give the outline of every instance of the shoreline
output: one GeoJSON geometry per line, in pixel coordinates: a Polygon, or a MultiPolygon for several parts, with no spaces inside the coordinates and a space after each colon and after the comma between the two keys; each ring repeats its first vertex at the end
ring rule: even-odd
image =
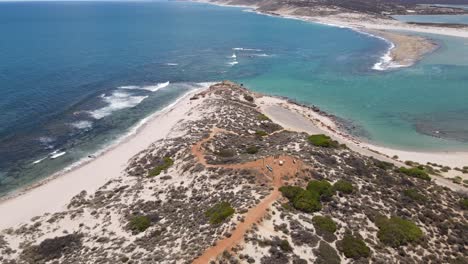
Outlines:
{"type": "Polygon", "coordinates": [[[188,0],[189,2],[209,4],[226,7],[230,7],[247,8],[249,12],[253,12],[257,14],[315,23],[329,26],[349,29],[361,34],[365,34],[375,38],[381,39],[390,45],[387,50],[374,65],[372,69],[378,71],[385,71],[408,67],[412,66],[420,61],[424,56],[437,50],[440,46],[429,38],[411,34],[411,32],[441,35],[464,38],[468,38],[468,31],[458,28],[444,27],[440,26],[436,27],[417,25],[407,23],[392,19],[377,18],[363,13],[345,13],[337,15],[330,15],[322,16],[297,14],[303,12],[297,8],[280,8],[274,11],[262,11],[258,5],[239,5],[224,3],[219,1],[201,0],[188,0]],[[362,22],[367,20],[369,22],[362,22]]]}
{"type": "MultiPolygon", "coordinates": [[[[177,102],[163,111],[158,112],[146,123],[137,129],[135,133],[101,155],[78,167],[59,176],[49,177],[33,187],[30,186],[19,194],[0,201],[0,213],[10,217],[0,219],[0,229],[16,226],[45,213],[54,213],[65,209],[70,200],[84,190],[89,194],[98,190],[110,180],[118,178],[124,174],[129,162],[139,153],[145,150],[157,141],[171,137],[171,133],[179,122],[202,115],[201,111],[193,111],[197,105],[203,104],[204,99],[190,100],[192,95],[208,89],[208,87],[194,90],[187,93],[177,102]]],[[[340,129],[339,123],[329,114],[315,107],[301,104],[285,98],[256,93],[257,97],[257,108],[275,122],[287,129],[299,132],[306,132],[310,134],[326,134],[345,144],[352,150],[365,156],[369,156],[401,166],[405,166],[403,158],[407,156],[410,161],[420,161],[430,157],[430,162],[443,163],[441,156],[446,159],[449,157],[459,161],[468,156],[468,152],[457,152],[440,155],[430,152],[415,152],[389,149],[366,143],[340,129]],[[393,151],[397,151],[401,156],[397,159],[392,159],[393,151]]],[[[440,185],[462,192],[466,192],[466,188],[442,177],[434,176],[435,181],[440,185]]]]}
{"type": "Polygon", "coordinates": [[[424,151],[396,149],[378,145],[379,144],[364,142],[362,139],[358,138],[343,130],[341,125],[334,115],[323,111],[316,107],[301,104],[287,98],[264,95],[260,95],[261,107],[261,111],[263,112],[275,122],[287,129],[294,131],[305,132],[311,134],[325,134],[342,143],[347,145],[350,149],[365,156],[369,156],[383,161],[390,162],[398,166],[403,166],[407,167],[406,161],[416,162],[425,165],[429,162],[451,167],[448,172],[444,172],[439,176],[431,175],[438,184],[462,192],[468,192],[466,188],[462,185],[458,185],[453,183],[450,178],[460,176],[464,180],[468,179],[468,175],[453,169],[457,167],[461,168],[468,165],[468,152],[458,151],[424,151]],[[399,158],[394,158],[395,154],[399,158]]]}
{"type": "Polygon", "coordinates": [[[123,173],[125,168],[132,157],[147,148],[156,141],[167,137],[173,127],[180,121],[187,117],[186,112],[192,104],[191,96],[207,89],[209,86],[189,91],[172,103],[160,110],[141,120],[125,134],[110,145],[99,150],[95,158],[84,161],[78,161],[59,171],[36,182],[13,191],[0,199],[0,212],[17,212],[16,217],[4,218],[0,219],[0,230],[26,221],[35,216],[59,211],[65,207],[73,197],[83,191],[94,192],[110,180],[117,177],[123,173]],[[36,207],[37,203],[41,203],[42,208],[36,207]],[[102,172],[96,173],[97,177],[93,177],[93,172],[102,172]],[[112,167],[105,166],[112,163],[112,167]]]}
{"type": "Polygon", "coordinates": [[[205,89],[213,83],[207,83],[207,87],[200,88],[189,91],[168,105],[144,118],[131,127],[123,134],[113,141],[92,153],[87,156],[84,156],[78,160],[68,165],[62,169],[36,181],[33,181],[17,189],[8,192],[1,196],[0,197],[0,206],[5,201],[20,196],[29,191],[48,183],[48,182],[80,168],[80,167],[84,166],[117,147],[121,144],[132,138],[134,136],[150,122],[159,115],[167,111],[169,111],[181,101],[192,94],[200,91],[200,89],[205,89]],[[93,158],[88,157],[93,155],[93,158]]]}

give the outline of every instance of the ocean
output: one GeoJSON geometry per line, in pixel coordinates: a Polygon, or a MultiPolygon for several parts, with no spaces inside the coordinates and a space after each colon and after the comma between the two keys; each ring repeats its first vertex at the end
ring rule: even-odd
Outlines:
{"type": "Polygon", "coordinates": [[[391,147],[424,150],[468,150],[468,55],[468,40],[430,35],[440,45],[440,49],[413,67],[393,70],[374,70],[390,46],[383,40],[347,29],[256,14],[243,9],[184,2],[0,2],[0,128],[0,196],[54,173],[76,165],[133,132],[146,118],[170,105],[184,94],[212,82],[227,79],[243,83],[255,91],[288,97],[303,103],[317,106],[339,117],[352,133],[364,140],[391,147]]]}

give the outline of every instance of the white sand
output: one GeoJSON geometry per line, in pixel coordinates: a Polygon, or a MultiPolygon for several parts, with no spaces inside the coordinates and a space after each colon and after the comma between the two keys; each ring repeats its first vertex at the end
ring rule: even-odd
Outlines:
{"type": "Polygon", "coordinates": [[[182,98],[173,106],[157,114],[153,117],[144,125],[138,129],[136,133],[90,162],[62,175],[47,181],[35,188],[28,190],[17,196],[5,200],[0,203],[0,229],[2,229],[26,222],[35,216],[41,215],[45,213],[52,213],[64,210],[72,197],[84,190],[91,194],[111,179],[118,177],[123,173],[129,159],[141,151],[147,148],[154,142],[167,136],[171,130],[180,120],[184,119],[193,106],[197,105],[203,101],[202,99],[191,101],[189,99],[194,92],[186,95],[182,98]]]}

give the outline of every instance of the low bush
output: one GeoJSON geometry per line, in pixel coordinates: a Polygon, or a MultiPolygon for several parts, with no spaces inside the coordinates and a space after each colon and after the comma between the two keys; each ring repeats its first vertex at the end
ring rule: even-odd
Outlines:
{"type": "Polygon", "coordinates": [[[284,239],[280,241],[279,246],[281,250],[287,252],[291,252],[293,249],[289,242],[287,242],[289,241],[288,240],[284,240],[284,239]]]}
{"type": "Polygon", "coordinates": [[[151,170],[150,169],[149,176],[152,177],[159,175],[162,171],[163,171],[167,169],[174,164],[174,161],[169,157],[164,157],[163,162],[163,164],[157,166],[151,170]]]}
{"type": "Polygon", "coordinates": [[[314,263],[333,264],[340,264],[341,260],[335,249],[332,247],[327,243],[323,241],[321,241],[318,248],[314,251],[315,254],[317,258],[316,259],[314,263]]]}
{"type": "Polygon", "coordinates": [[[407,189],[403,191],[403,195],[408,198],[409,198],[414,201],[423,202],[427,201],[427,198],[422,194],[417,191],[419,190],[413,189],[407,189]]]}
{"type": "Polygon", "coordinates": [[[321,198],[329,198],[334,195],[334,191],[331,184],[327,181],[326,180],[322,180],[318,181],[319,180],[313,180],[315,181],[310,181],[307,186],[307,190],[309,191],[316,192],[320,195],[321,198]]]}
{"type": "Polygon", "coordinates": [[[311,135],[308,137],[308,141],[315,146],[330,148],[335,148],[339,147],[339,143],[336,141],[331,139],[330,137],[323,134],[317,134],[315,135],[311,135]]]}
{"type": "Polygon", "coordinates": [[[231,149],[223,149],[217,152],[216,153],[217,156],[224,157],[224,158],[233,157],[235,155],[235,151],[231,149]]]}
{"type": "Polygon", "coordinates": [[[261,130],[257,130],[255,133],[257,136],[262,137],[266,136],[269,134],[265,131],[261,130]]]}
{"type": "Polygon", "coordinates": [[[412,222],[408,220],[403,219],[399,217],[393,217],[389,218],[382,216],[378,216],[375,221],[377,226],[379,229],[377,235],[380,241],[387,245],[395,248],[413,242],[417,241],[423,237],[423,232],[417,225],[412,222]]]}
{"type": "Polygon", "coordinates": [[[257,119],[264,121],[271,120],[264,114],[259,114],[258,116],[257,114],[257,119]]]}
{"type": "Polygon", "coordinates": [[[254,100],[255,99],[251,96],[247,94],[244,94],[244,99],[250,102],[253,102],[254,100]]]}
{"type": "Polygon", "coordinates": [[[359,237],[354,236],[350,233],[345,233],[343,239],[337,242],[337,247],[347,258],[351,258],[356,260],[362,258],[367,258],[369,257],[371,252],[370,249],[363,240],[359,237]]]}
{"type": "Polygon", "coordinates": [[[246,148],[246,152],[249,154],[254,154],[258,153],[258,147],[254,146],[250,146],[246,148]]]}
{"type": "Polygon", "coordinates": [[[429,181],[431,180],[431,177],[422,169],[416,167],[410,168],[400,167],[398,170],[398,172],[402,173],[411,177],[413,177],[429,181]]]}
{"type": "Polygon", "coordinates": [[[150,221],[149,217],[141,215],[137,215],[139,216],[133,216],[130,220],[129,226],[131,230],[135,231],[136,232],[142,232],[146,230],[151,224],[151,219],[150,221]]]}
{"type": "Polygon", "coordinates": [[[337,229],[336,224],[330,217],[326,216],[314,216],[312,219],[314,226],[316,229],[320,229],[320,230],[332,233],[334,233],[336,230],[337,229]]]}
{"type": "Polygon", "coordinates": [[[212,224],[219,224],[234,214],[235,211],[231,206],[229,202],[221,202],[217,204],[216,204],[205,212],[205,215],[209,218],[209,222],[212,224]]]}
{"type": "Polygon", "coordinates": [[[335,191],[337,191],[344,194],[350,194],[352,193],[354,189],[352,183],[349,182],[345,180],[338,180],[335,184],[334,182],[333,189],[335,191]]]}
{"type": "Polygon", "coordinates": [[[300,192],[304,190],[303,189],[297,186],[283,186],[279,188],[279,190],[282,194],[283,196],[287,198],[291,201],[293,201],[300,192]]]}
{"type": "Polygon", "coordinates": [[[468,198],[462,198],[460,201],[460,205],[463,210],[468,210],[468,198]]]}
{"type": "Polygon", "coordinates": [[[393,168],[394,165],[392,163],[378,160],[375,160],[374,162],[375,166],[384,170],[387,170],[393,168]]]}
{"type": "Polygon", "coordinates": [[[308,213],[317,211],[321,210],[321,204],[319,199],[320,197],[318,193],[313,192],[305,190],[302,190],[301,192],[297,194],[293,201],[293,205],[295,209],[308,213]]]}

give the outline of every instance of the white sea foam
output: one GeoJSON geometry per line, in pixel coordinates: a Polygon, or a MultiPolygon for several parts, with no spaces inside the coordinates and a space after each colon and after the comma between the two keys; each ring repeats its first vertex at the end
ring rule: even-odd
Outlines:
{"type": "Polygon", "coordinates": [[[32,163],[33,164],[37,164],[41,162],[47,158],[48,157],[43,157],[45,158],[39,159],[37,160],[32,163]]]}
{"type": "Polygon", "coordinates": [[[229,64],[227,65],[233,66],[239,63],[237,62],[239,61],[232,61],[227,63],[229,64]]]}
{"type": "Polygon", "coordinates": [[[233,48],[233,50],[242,51],[256,51],[258,52],[263,50],[260,49],[248,48],[236,47],[238,48],[233,48]]]}
{"type": "Polygon", "coordinates": [[[158,83],[154,85],[140,86],[131,85],[127,86],[122,86],[118,87],[119,89],[136,90],[144,90],[152,92],[155,92],[166,87],[171,83],[168,81],[163,83],[158,83]]]}
{"type": "Polygon", "coordinates": [[[53,152],[52,152],[50,157],[51,159],[55,159],[66,154],[66,152],[64,151],[61,152],[55,151],[53,152]]]}
{"type": "Polygon", "coordinates": [[[167,63],[164,65],[171,66],[178,66],[178,63],[167,63]]]}
{"type": "Polygon", "coordinates": [[[88,112],[92,117],[96,119],[100,119],[111,114],[115,111],[134,107],[139,104],[149,96],[133,96],[127,93],[119,91],[114,91],[111,95],[103,97],[102,100],[108,104],[105,107],[88,112]]]}
{"type": "Polygon", "coordinates": [[[79,121],[69,124],[73,127],[77,129],[88,129],[92,128],[93,122],[85,120],[81,120],[83,121],[79,121]]]}
{"type": "Polygon", "coordinates": [[[236,54],[234,52],[231,57],[231,58],[235,58],[233,59],[237,58],[236,54]]]}
{"type": "Polygon", "coordinates": [[[263,57],[268,57],[273,56],[268,54],[262,53],[259,54],[252,54],[252,56],[263,57]]]}
{"type": "Polygon", "coordinates": [[[381,71],[398,68],[405,67],[405,65],[402,65],[394,62],[391,56],[391,52],[395,47],[395,46],[392,42],[388,42],[391,44],[385,54],[381,57],[379,61],[373,65],[372,69],[374,70],[381,71]]]}
{"type": "MultiPolygon", "coordinates": [[[[129,137],[137,133],[141,127],[145,125],[149,121],[160,113],[172,108],[189,94],[194,93],[201,89],[208,87],[218,82],[202,82],[198,83],[191,84],[196,88],[191,90],[184,94],[172,103],[162,109],[157,111],[151,115],[143,119],[131,128],[129,130],[125,135],[123,135],[118,139],[105,146],[99,150],[93,153],[92,156],[96,157],[104,153],[113,147],[117,145],[129,137]]],[[[59,172],[57,173],[60,174],[70,171],[75,168],[80,166],[87,162],[91,160],[88,156],[82,158],[78,161],[68,166],[59,172]]],[[[54,151],[51,155],[56,153],[59,151],[54,151]]]]}

